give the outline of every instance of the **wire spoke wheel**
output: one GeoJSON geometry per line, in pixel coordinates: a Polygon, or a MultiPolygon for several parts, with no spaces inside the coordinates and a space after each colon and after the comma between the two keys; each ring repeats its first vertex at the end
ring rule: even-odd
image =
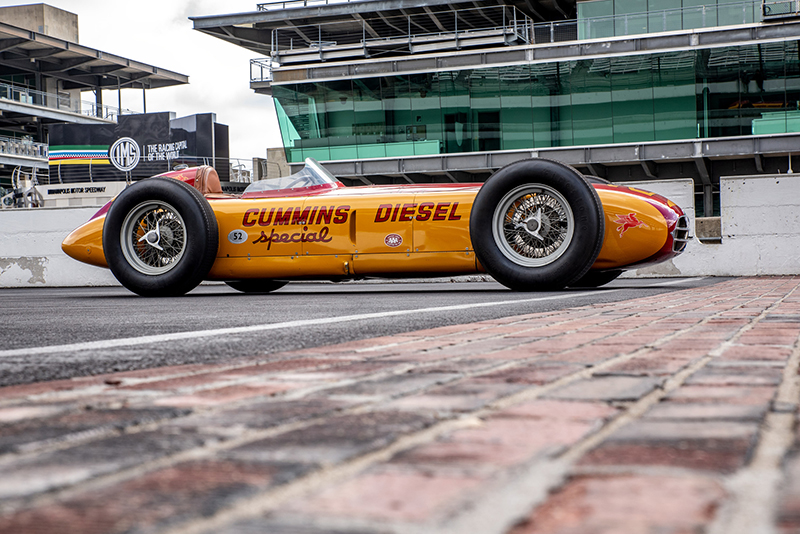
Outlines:
{"type": "Polygon", "coordinates": [[[575,231],[574,216],[569,204],[562,194],[553,188],[543,184],[526,184],[512,190],[502,198],[494,212],[492,223],[492,231],[495,242],[503,255],[516,264],[527,267],[539,267],[547,265],[558,259],[569,247],[575,231]]]}
{"type": "Polygon", "coordinates": [[[123,221],[120,233],[120,242],[123,255],[130,265],[144,275],[158,275],[168,272],[177,265],[185,252],[187,243],[186,226],[183,219],[176,209],[166,202],[154,200],[141,203],[128,213],[123,221]]]}
{"type": "Polygon", "coordinates": [[[559,290],[583,276],[592,266],[599,254],[604,239],[604,216],[601,201],[595,189],[572,167],[550,160],[535,158],[512,163],[495,172],[484,184],[476,195],[470,214],[470,236],[479,265],[498,281],[513,290],[524,291],[559,290]]]}
{"type": "Polygon", "coordinates": [[[134,293],[148,297],[165,297],[182,295],[192,290],[207,276],[215,261],[218,248],[218,226],[215,214],[208,201],[193,187],[181,181],[164,177],[153,177],[136,182],[124,189],[109,208],[103,227],[103,250],[110,269],[120,283],[134,293]]]}

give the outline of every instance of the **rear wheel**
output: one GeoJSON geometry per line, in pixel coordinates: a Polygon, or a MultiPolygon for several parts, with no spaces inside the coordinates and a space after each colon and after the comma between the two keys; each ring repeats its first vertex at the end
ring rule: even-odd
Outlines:
{"type": "Polygon", "coordinates": [[[483,267],[497,280],[511,289],[523,291],[560,289],[584,275],[595,261],[602,245],[604,230],[602,205],[596,191],[575,169],[551,160],[534,159],[514,163],[501,169],[490,178],[477,194],[470,216],[470,234],[476,254],[483,267]]]}
{"type": "Polygon", "coordinates": [[[225,283],[230,287],[241,292],[251,294],[259,294],[270,293],[283,287],[289,282],[266,279],[255,279],[253,280],[225,281],[225,283]]]}
{"type": "Polygon", "coordinates": [[[135,183],[120,194],[109,209],[103,228],[103,247],[107,262],[113,274],[124,287],[142,296],[172,296],[181,295],[195,288],[208,273],[215,259],[218,245],[218,230],[215,216],[207,200],[193,188],[180,181],[168,178],[152,178],[135,183]]]}

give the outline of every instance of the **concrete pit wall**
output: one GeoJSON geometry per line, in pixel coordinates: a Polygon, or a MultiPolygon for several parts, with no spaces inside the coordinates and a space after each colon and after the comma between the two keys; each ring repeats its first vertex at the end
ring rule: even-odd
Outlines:
{"type": "MultiPolygon", "coordinates": [[[[800,174],[782,174],[780,175],[724,177],[720,180],[721,229],[719,242],[701,242],[696,236],[682,255],[667,263],[635,271],[625,276],[741,276],[764,275],[800,275],[800,174]]],[[[693,188],[691,180],[639,182],[637,186],[669,197],[681,206],[692,206],[693,188]]],[[[685,209],[694,222],[694,210],[685,209]]]]}
{"type": "MultiPolygon", "coordinates": [[[[800,274],[800,175],[782,175],[721,178],[721,241],[717,243],[702,243],[696,238],[689,244],[685,253],[672,261],[658,266],[631,271],[623,276],[731,276],[800,274]]],[[[119,285],[108,270],[82,264],[69,258],[61,251],[60,243],[69,232],[87,220],[97,211],[98,207],[73,207],[6,210],[0,210],[0,287],[73,286],[96,286],[119,285]]],[[[694,187],[690,179],[630,183],[626,184],[664,195],[681,205],[694,222],[694,187]]]]}
{"type": "Polygon", "coordinates": [[[61,249],[61,242],[71,231],[90,219],[92,215],[98,211],[99,207],[0,209],[0,287],[73,286],[98,286],[119,285],[109,270],[80,263],[66,256],[61,249]]]}

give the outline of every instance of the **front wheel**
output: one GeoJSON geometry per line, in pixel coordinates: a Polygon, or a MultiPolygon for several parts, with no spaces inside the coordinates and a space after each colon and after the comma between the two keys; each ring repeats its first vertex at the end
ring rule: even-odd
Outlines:
{"type": "Polygon", "coordinates": [[[575,169],[554,161],[539,159],[533,159],[514,163],[503,168],[489,178],[476,196],[470,216],[470,233],[476,255],[481,264],[496,280],[514,290],[525,291],[560,289],[583,276],[595,261],[602,246],[604,234],[604,220],[601,202],[593,187],[575,169]]]}
{"type": "Polygon", "coordinates": [[[244,293],[253,294],[263,294],[275,291],[285,286],[289,282],[266,279],[254,279],[250,280],[226,281],[225,283],[231,288],[244,293]]]}
{"type": "Polygon", "coordinates": [[[109,210],[103,228],[103,249],[109,268],[120,283],[129,290],[142,296],[177,296],[194,289],[208,273],[216,257],[218,245],[218,229],[214,212],[204,197],[192,187],[180,181],[168,178],[151,178],[136,183],[125,189],[116,199],[109,210]]]}

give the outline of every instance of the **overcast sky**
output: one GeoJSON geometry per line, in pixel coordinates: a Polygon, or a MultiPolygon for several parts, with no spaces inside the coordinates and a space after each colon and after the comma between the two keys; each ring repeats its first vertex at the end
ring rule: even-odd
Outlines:
{"type": "MultiPolygon", "coordinates": [[[[79,18],[79,38],[80,44],[190,76],[188,85],[147,90],[147,112],[174,111],[178,117],[199,113],[216,112],[217,122],[229,125],[231,158],[265,157],[267,148],[282,146],[271,97],[255,94],[249,87],[249,60],[260,56],[247,50],[194,30],[190,16],[216,15],[255,11],[257,0],[135,0],[43,0],[49,5],[77,14],[79,18]]],[[[122,90],[122,108],[142,112],[142,90],[122,90]]],[[[117,91],[105,91],[103,104],[117,106],[117,91]]],[[[35,2],[0,0],[2,6],[27,4],[35,2]]],[[[84,100],[94,100],[90,93],[85,93],[84,100]]]]}

